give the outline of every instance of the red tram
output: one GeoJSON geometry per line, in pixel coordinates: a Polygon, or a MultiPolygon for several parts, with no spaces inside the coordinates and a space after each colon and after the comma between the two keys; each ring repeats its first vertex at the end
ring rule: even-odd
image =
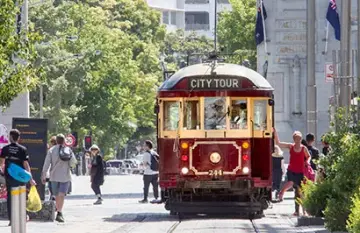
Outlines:
{"type": "Polygon", "coordinates": [[[266,79],[256,72],[243,66],[214,61],[209,63],[198,64],[186,67],[175,73],[159,87],[157,99],[158,151],[160,155],[160,183],[165,207],[171,214],[200,213],[208,214],[235,213],[261,214],[266,209],[271,198],[272,171],[271,166],[271,156],[274,145],[272,130],[274,119],[274,112],[273,89],[266,79]]]}

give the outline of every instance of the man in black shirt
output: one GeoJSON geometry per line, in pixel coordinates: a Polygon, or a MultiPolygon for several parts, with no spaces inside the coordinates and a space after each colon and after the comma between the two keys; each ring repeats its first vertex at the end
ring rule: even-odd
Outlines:
{"type": "Polygon", "coordinates": [[[315,142],[315,138],[314,134],[310,133],[306,135],[307,147],[311,155],[311,159],[310,162],[311,166],[314,171],[317,170],[317,165],[313,162],[319,160],[320,155],[319,150],[312,144],[315,142]]]}
{"type": "MultiPolygon", "coordinates": [[[[29,156],[26,148],[18,143],[20,136],[20,132],[16,129],[12,129],[10,132],[10,144],[2,148],[0,159],[0,170],[5,162],[5,170],[0,172],[3,172],[5,174],[7,193],[7,203],[8,217],[10,221],[9,226],[11,225],[11,189],[14,187],[24,186],[27,184],[18,181],[9,175],[7,169],[11,163],[13,163],[23,168],[31,173],[30,166],[28,160],[29,160],[29,156]]],[[[30,185],[36,185],[35,181],[31,178],[30,185]]]]}

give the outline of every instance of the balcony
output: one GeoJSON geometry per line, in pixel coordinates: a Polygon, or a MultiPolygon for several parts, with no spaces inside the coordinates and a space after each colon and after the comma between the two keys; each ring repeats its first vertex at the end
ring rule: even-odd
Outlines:
{"type": "Polygon", "coordinates": [[[210,25],[208,24],[186,24],[185,26],[185,30],[188,31],[199,31],[203,30],[206,31],[210,30],[210,25]]]}

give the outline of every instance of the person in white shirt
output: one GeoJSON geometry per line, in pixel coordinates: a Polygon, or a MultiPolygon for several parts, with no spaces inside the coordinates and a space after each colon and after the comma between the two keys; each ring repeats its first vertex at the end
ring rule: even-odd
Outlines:
{"type": "Polygon", "coordinates": [[[158,203],[159,193],[158,186],[159,164],[159,156],[153,149],[153,144],[150,140],[146,140],[143,147],[145,152],[144,152],[143,156],[144,172],[143,178],[144,184],[144,196],[143,200],[139,201],[139,203],[148,203],[148,197],[149,187],[151,183],[153,187],[153,192],[155,200],[151,201],[151,203],[158,203]]]}

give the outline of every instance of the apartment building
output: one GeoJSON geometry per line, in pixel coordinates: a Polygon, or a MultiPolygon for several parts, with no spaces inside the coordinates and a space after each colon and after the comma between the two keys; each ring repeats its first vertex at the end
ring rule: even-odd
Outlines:
{"type": "MultiPolygon", "coordinates": [[[[203,35],[212,38],[214,34],[215,20],[215,0],[147,0],[149,6],[162,12],[162,17],[161,22],[166,25],[169,31],[173,31],[177,29],[182,29],[189,33],[195,31],[199,36],[203,35]]],[[[231,10],[231,6],[228,0],[217,0],[217,9],[218,13],[227,10],[231,10]]]]}

